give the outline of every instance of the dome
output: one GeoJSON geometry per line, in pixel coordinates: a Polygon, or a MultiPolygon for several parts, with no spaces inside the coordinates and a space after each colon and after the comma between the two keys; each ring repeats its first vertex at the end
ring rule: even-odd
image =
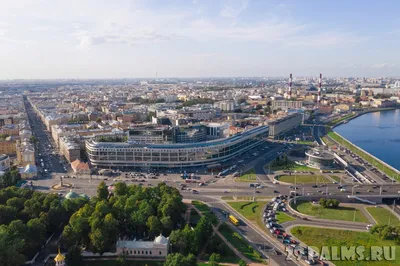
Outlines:
{"type": "Polygon", "coordinates": [[[66,194],[65,198],[68,199],[72,199],[77,198],[80,196],[75,192],[74,192],[71,190],[70,192],[66,194]]]}
{"type": "Polygon", "coordinates": [[[60,248],[58,248],[58,253],[56,257],[54,259],[55,262],[64,262],[65,258],[61,253],[60,250],[60,248]]]}
{"type": "Polygon", "coordinates": [[[160,234],[154,241],[154,243],[158,244],[167,245],[169,241],[168,238],[166,238],[160,234]]]}

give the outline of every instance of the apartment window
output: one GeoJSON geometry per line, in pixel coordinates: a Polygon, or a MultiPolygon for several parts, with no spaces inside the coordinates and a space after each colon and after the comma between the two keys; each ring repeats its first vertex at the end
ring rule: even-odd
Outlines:
{"type": "Polygon", "coordinates": [[[159,255],[162,255],[162,253],[163,252],[159,251],[159,255]]]}
{"type": "Polygon", "coordinates": [[[144,252],[147,254],[145,255],[148,255],[148,251],[144,252]]]}
{"type": "Polygon", "coordinates": [[[136,254],[136,250],[134,250],[134,254],[136,254]]]}
{"type": "Polygon", "coordinates": [[[149,251],[149,254],[152,255],[152,251],[149,251]]]}
{"type": "Polygon", "coordinates": [[[144,251],[142,249],[142,254],[144,254],[144,251]]]}

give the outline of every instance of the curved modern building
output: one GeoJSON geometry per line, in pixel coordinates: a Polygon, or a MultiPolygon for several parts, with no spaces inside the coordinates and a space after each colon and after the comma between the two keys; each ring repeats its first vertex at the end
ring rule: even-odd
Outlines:
{"type": "Polygon", "coordinates": [[[260,126],[224,139],[193,143],[145,144],[130,141],[126,142],[100,142],[93,139],[86,142],[86,150],[90,161],[93,166],[104,167],[132,167],[136,166],[143,167],[163,167],[167,168],[186,167],[204,166],[221,163],[241,154],[263,143],[268,136],[268,126],[260,126]]]}
{"type": "Polygon", "coordinates": [[[305,152],[307,159],[307,164],[311,167],[321,169],[330,169],[334,168],[334,154],[330,151],[319,148],[315,148],[308,150],[305,152]]]}

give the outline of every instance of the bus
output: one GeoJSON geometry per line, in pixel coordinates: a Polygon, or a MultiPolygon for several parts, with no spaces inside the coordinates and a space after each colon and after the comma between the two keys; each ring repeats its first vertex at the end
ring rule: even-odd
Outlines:
{"type": "Polygon", "coordinates": [[[232,215],[228,215],[230,216],[228,217],[231,222],[235,225],[237,225],[235,226],[239,225],[239,220],[232,215]]]}

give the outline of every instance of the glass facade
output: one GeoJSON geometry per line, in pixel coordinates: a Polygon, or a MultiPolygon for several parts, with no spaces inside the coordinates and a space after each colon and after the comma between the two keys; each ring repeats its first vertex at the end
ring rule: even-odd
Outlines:
{"type": "Polygon", "coordinates": [[[180,167],[201,166],[223,162],[261,144],[268,135],[268,126],[261,126],[222,140],[184,144],[155,144],[143,145],[123,143],[101,143],[91,140],[86,142],[86,147],[87,153],[92,165],[101,167],[136,166],[165,167],[180,167]]]}

